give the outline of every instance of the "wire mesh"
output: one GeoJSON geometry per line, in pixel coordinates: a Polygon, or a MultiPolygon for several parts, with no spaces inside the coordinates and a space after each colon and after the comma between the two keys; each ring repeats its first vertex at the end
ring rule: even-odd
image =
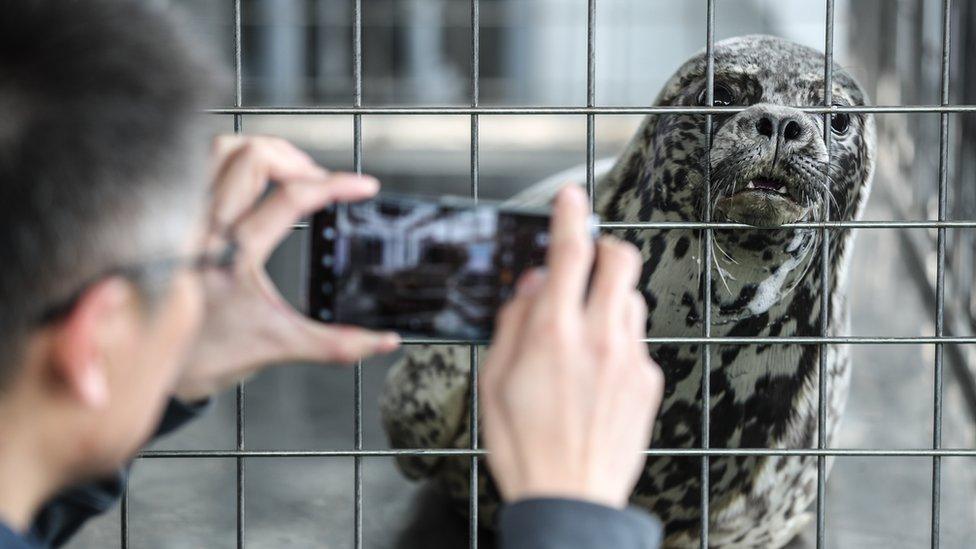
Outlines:
{"type": "MultiPolygon", "coordinates": [[[[949,114],[976,113],[976,105],[952,105],[949,100],[950,32],[951,0],[943,0],[940,105],[837,106],[831,104],[834,43],[834,0],[825,0],[825,30],[824,105],[796,107],[806,113],[823,115],[829,163],[831,115],[842,113],[896,114],[903,113],[928,113],[940,115],[938,220],[912,221],[842,221],[830,219],[829,200],[824,200],[823,221],[788,223],[787,228],[817,229],[821,238],[821,264],[820,337],[711,337],[712,230],[756,227],[711,220],[709,162],[705,162],[705,209],[702,222],[603,222],[598,225],[603,230],[702,229],[704,241],[703,284],[704,320],[701,337],[647,337],[645,344],[699,344],[703,356],[701,448],[657,448],[644,451],[644,455],[701,458],[701,502],[700,545],[709,546],[709,458],[725,456],[781,456],[817,458],[816,547],[826,547],[826,460],[830,457],[932,457],[931,547],[939,547],[942,457],[976,457],[976,449],[942,447],[943,367],[944,345],[976,344],[976,337],[945,336],[944,322],[946,229],[976,228],[976,221],[947,219],[949,114]],[[832,336],[828,334],[829,245],[833,231],[852,229],[937,229],[936,319],[934,336],[832,336]],[[826,443],[826,353],[828,345],[935,345],[932,449],[872,449],[830,448],[826,443]],[[710,416],[710,350],[712,345],[819,345],[817,448],[711,448],[709,438],[710,416]]],[[[248,107],[243,102],[243,0],[233,0],[235,93],[233,106],[209,109],[207,113],[233,116],[234,133],[242,134],[244,115],[353,115],[353,161],[356,173],[362,173],[362,117],[368,115],[470,115],[470,187],[472,199],[479,199],[479,116],[484,115],[586,115],[586,188],[592,201],[595,195],[595,117],[599,115],[676,114],[705,115],[707,148],[710,154],[712,115],[739,112],[747,107],[713,107],[715,0],[706,0],[706,106],[596,106],[595,87],[596,32],[596,0],[587,0],[587,90],[585,107],[504,106],[484,107],[479,104],[480,25],[479,0],[471,0],[471,99],[469,107],[379,107],[363,105],[362,0],[353,0],[353,105],[348,107],[248,107]]],[[[363,445],[362,360],[354,368],[354,445],[353,449],[250,450],[245,447],[245,386],[236,387],[236,450],[146,450],[136,458],[234,459],[236,463],[236,546],[244,548],[245,520],[245,459],[301,457],[352,457],[354,461],[354,547],[363,548],[363,457],[446,456],[470,458],[469,547],[478,548],[478,466],[486,451],[478,443],[478,346],[489,342],[467,339],[425,338],[403,340],[405,345],[468,345],[470,362],[469,423],[471,438],[469,448],[364,449],[363,445]]],[[[129,488],[124,489],[121,502],[120,544],[124,549],[129,543],[129,488]]],[[[298,223],[295,229],[306,229],[307,223],[298,223]]]]}

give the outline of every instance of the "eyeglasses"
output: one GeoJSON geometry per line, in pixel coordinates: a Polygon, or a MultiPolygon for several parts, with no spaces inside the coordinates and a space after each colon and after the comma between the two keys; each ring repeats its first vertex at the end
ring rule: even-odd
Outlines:
{"type": "Polygon", "coordinates": [[[98,282],[111,277],[120,277],[132,280],[143,280],[150,277],[160,277],[181,268],[187,268],[199,272],[211,269],[226,269],[233,265],[239,249],[237,242],[231,239],[223,248],[215,252],[205,252],[189,257],[175,257],[163,258],[142,263],[110,268],[91,278],[65,299],[46,307],[37,319],[37,325],[45,325],[56,321],[68,315],[75,307],[85,292],[98,282]]]}

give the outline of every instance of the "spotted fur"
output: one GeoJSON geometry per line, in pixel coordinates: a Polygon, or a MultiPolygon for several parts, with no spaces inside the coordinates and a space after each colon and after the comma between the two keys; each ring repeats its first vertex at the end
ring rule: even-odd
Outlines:
{"type": "MultiPolygon", "coordinates": [[[[803,113],[786,106],[823,104],[824,55],[816,51],[778,38],[749,35],[720,42],[715,47],[715,80],[734,92],[745,111],[713,116],[710,168],[714,218],[723,219],[721,200],[732,196],[752,178],[772,173],[788,183],[790,197],[803,208],[802,220],[821,220],[826,195],[832,220],[858,219],[869,192],[874,162],[874,125],[869,115],[852,114],[848,133],[832,136],[828,169],[823,116],[803,113]],[[756,126],[761,117],[792,117],[799,123],[799,138],[772,152],[756,126]]],[[[821,287],[821,231],[812,229],[714,230],[711,303],[713,336],[820,336],[821,297],[830,294],[827,334],[840,335],[848,330],[845,283],[852,231],[832,231],[829,238],[828,292],[821,287]]],[[[710,446],[714,448],[816,448],[820,346],[775,344],[710,346],[710,446]]],[[[605,221],[696,221],[703,218],[707,148],[705,116],[697,115],[649,115],[622,154],[598,182],[596,209],[605,221]]],[[[727,456],[709,460],[709,545],[717,547],[782,547],[810,520],[809,507],[816,497],[816,457],[727,456]]],[[[393,446],[403,448],[468,447],[468,354],[464,348],[432,347],[414,350],[391,369],[381,404],[385,426],[393,446]]],[[[638,246],[645,260],[640,286],[649,306],[648,337],[701,336],[703,320],[703,230],[625,230],[618,235],[638,246]]],[[[667,547],[697,547],[699,543],[701,460],[693,457],[650,457],[631,501],[656,513],[666,523],[667,547]]],[[[703,349],[698,345],[651,345],[650,352],[666,373],[665,397],[654,431],[652,448],[701,448],[703,349]]],[[[451,458],[407,457],[399,459],[400,468],[411,478],[433,477],[450,495],[463,500],[468,492],[468,460],[451,458]]],[[[826,434],[828,443],[835,434],[847,395],[850,361],[847,346],[826,346],[826,434]]],[[[656,105],[696,105],[705,82],[705,58],[700,54],[684,64],[662,89],[656,105]]],[[[866,105],[865,93],[845,71],[836,67],[833,74],[833,102],[850,105],[866,105]]],[[[498,499],[488,476],[481,475],[482,523],[491,524],[498,499]]],[[[548,201],[558,185],[545,183],[516,197],[524,204],[548,201]]]]}

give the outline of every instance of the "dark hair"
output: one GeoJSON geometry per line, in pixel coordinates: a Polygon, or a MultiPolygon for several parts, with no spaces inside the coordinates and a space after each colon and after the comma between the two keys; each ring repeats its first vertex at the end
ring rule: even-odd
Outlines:
{"type": "Polygon", "coordinates": [[[199,112],[212,98],[215,69],[185,38],[171,15],[130,0],[19,0],[5,3],[0,18],[0,389],[11,376],[39,309],[67,295],[87,279],[117,265],[176,251],[203,205],[204,183],[201,179],[203,124],[199,112]]]}

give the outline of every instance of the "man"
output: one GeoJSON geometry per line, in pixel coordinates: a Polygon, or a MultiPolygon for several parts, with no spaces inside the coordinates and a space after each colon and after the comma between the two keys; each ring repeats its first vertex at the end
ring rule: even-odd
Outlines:
{"type": "MultiPolygon", "coordinates": [[[[263,268],[269,256],[298,219],[332,202],[365,199],[379,190],[374,178],[329,172],[289,144],[273,138],[224,136],[212,142],[207,184],[205,119],[198,112],[214,100],[208,78],[213,69],[163,15],[130,1],[19,0],[5,5],[0,22],[0,341],[0,548],[42,547],[63,544],[80,525],[115,502],[126,480],[119,470],[149,437],[167,432],[196,415],[198,405],[269,364],[293,361],[344,362],[397,348],[397,335],[311,322],[281,299],[263,268]]],[[[660,528],[649,516],[623,509],[640,466],[661,391],[661,375],[639,340],[647,312],[633,288],[640,268],[634,250],[610,238],[594,246],[587,232],[585,198],[574,188],[558,198],[547,271],[528,275],[499,319],[496,339],[483,368],[484,427],[490,465],[510,506],[500,520],[503,547],[643,547],[655,543],[660,528]],[[588,298],[584,295],[595,256],[596,268],[588,298]]]]}

